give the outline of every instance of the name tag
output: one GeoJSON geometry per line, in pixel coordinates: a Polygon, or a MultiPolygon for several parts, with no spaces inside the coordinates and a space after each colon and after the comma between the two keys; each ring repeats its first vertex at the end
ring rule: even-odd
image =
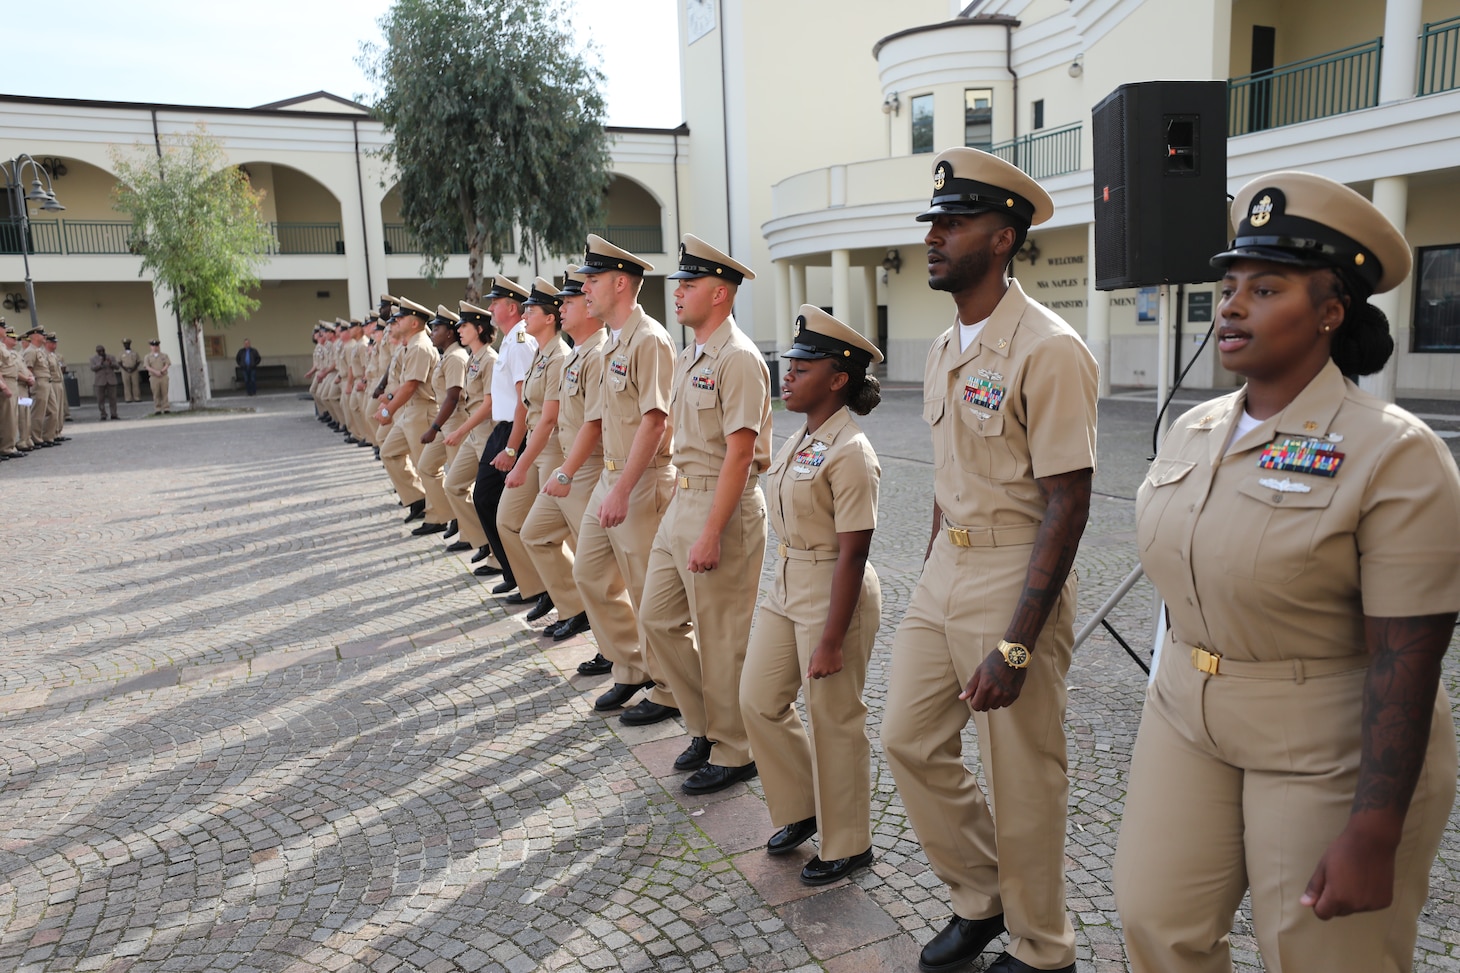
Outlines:
{"type": "Polygon", "coordinates": [[[1267,444],[1258,458],[1258,468],[1287,472],[1307,473],[1329,477],[1335,477],[1346,454],[1337,452],[1334,443],[1318,439],[1304,438],[1288,438],[1267,444]]]}

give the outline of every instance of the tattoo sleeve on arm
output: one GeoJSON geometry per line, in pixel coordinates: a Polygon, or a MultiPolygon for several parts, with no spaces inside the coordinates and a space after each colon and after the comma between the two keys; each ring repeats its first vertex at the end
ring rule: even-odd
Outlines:
{"type": "Polygon", "coordinates": [[[1456,613],[1437,615],[1364,619],[1371,660],[1364,686],[1361,759],[1352,812],[1385,811],[1402,815],[1406,812],[1424,762],[1441,671],[1441,663],[1453,630],[1456,613]]]}
{"type": "Polygon", "coordinates": [[[1005,637],[1010,641],[1033,646],[1057,600],[1071,568],[1088,519],[1093,471],[1088,468],[1036,480],[1046,502],[1046,512],[1035,539],[1024,586],[1005,637]]]}

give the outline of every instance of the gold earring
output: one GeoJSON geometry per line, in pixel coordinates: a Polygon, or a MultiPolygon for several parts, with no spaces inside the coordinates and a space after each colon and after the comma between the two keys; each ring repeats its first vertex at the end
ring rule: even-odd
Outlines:
{"type": "Polygon", "coordinates": [[[1331,331],[1331,326],[1326,326],[1322,328],[1322,332],[1326,333],[1331,331]]]}

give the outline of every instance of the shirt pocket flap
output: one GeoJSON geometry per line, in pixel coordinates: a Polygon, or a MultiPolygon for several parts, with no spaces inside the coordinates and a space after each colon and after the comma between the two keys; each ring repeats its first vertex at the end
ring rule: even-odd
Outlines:
{"type": "Polygon", "coordinates": [[[1173,484],[1182,480],[1196,467],[1196,461],[1165,459],[1158,459],[1152,465],[1146,477],[1147,482],[1157,487],[1173,484]]]}
{"type": "Polygon", "coordinates": [[[1239,492],[1270,507],[1305,508],[1322,508],[1330,505],[1337,486],[1332,482],[1318,483],[1278,476],[1246,481],[1239,486],[1239,492]]]}
{"type": "Polygon", "coordinates": [[[945,398],[938,398],[925,400],[923,412],[923,419],[930,425],[936,425],[943,417],[945,405],[945,398]]]}
{"type": "Polygon", "coordinates": [[[972,410],[966,410],[967,424],[981,437],[998,437],[1003,435],[1003,414],[999,413],[976,412],[972,410]]]}

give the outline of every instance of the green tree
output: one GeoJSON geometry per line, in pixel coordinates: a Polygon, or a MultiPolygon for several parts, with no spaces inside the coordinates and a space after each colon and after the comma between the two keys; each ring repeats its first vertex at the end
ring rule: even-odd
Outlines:
{"type": "Polygon", "coordinates": [[[465,243],[470,260],[465,299],[476,302],[482,293],[485,255],[498,265],[516,230],[521,261],[538,255],[578,253],[588,226],[597,220],[608,179],[609,145],[604,126],[603,75],[579,55],[560,0],[397,0],[381,21],[384,44],[364,44],[359,62],[377,89],[373,109],[393,140],[382,152],[399,170],[403,220],[420,243],[428,276],[439,274],[447,255],[465,243]]]}
{"type": "Polygon", "coordinates": [[[138,143],[130,152],[114,146],[111,155],[118,182],[112,195],[115,209],[132,217],[144,274],[151,271],[155,288],[167,288],[169,306],[184,323],[183,363],[189,380],[189,396],[192,407],[203,407],[211,399],[203,343],[203,321],[226,325],[251,313],[260,303],[248,295],[259,283],[257,272],[275,241],[259,210],[263,193],[252,188],[245,173],[228,163],[221,141],[209,135],[200,123],[194,131],[162,137],[160,149],[138,143]]]}

